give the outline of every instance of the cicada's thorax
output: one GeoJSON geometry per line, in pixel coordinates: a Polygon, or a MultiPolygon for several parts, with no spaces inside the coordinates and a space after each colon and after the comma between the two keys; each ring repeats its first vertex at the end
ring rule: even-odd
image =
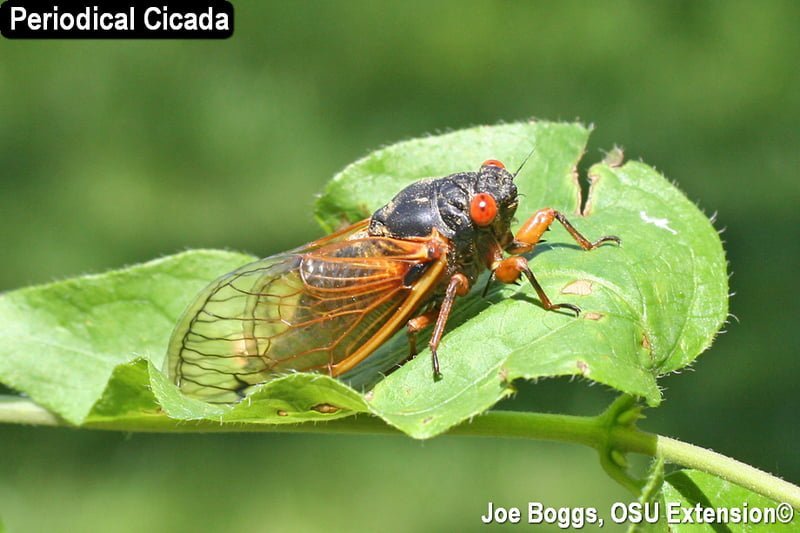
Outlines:
{"type": "Polygon", "coordinates": [[[463,172],[436,179],[422,180],[406,187],[388,203],[376,211],[371,218],[368,230],[370,235],[401,239],[424,238],[430,236],[434,230],[449,241],[450,247],[447,259],[448,277],[457,272],[464,274],[472,284],[486,266],[487,258],[492,251],[510,242],[510,227],[518,202],[516,187],[513,182],[513,175],[503,168],[492,166],[484,166],[477,172],[463,172]],[[481,228],[471,218],[470,209],[472,198],[481,193],[487,193],[492,195],[497,205],[497,215],[491,223],[481,228]]]}

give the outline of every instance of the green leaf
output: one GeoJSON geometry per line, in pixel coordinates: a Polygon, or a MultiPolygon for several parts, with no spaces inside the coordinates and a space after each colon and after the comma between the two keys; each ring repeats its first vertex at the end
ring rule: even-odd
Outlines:
{"type": "Polygon", "coordinates": [[[485,299],[476,291],[458,301],[439,350],[444,380],[433,382],[428,350],[381,381],[366,395],[357,392],[379,380],[381,372],[407,355],[406,339],[401,333],[341,381],[318,375],[292,375],[270,381],[234,407],[211,405],[183,396],[160,371],[171,330],[183,309],[209,281],[253,259],[248,256],[226,252],[194,251],[119,271],[20,290],[0,297],[0,380],[73,423],[167,415],[175,419],[275,423],[330,419],[368,411],[416,438],[431,437],[487,409],[513,391],[513,379],[577,375],[641,397],[654,406],[660,401],[657,377],[689,364],[709,345],[727,314],[727,275],[723,251],[716,232],[699,210],[665,179],[644,163],[600,164],[591,167],[592,191],[586,210],[582,213],[576,169],[590,131],[581,125],[535,122],[476,128],[400,143],[377,151],[349,166],[332,180],[317,203],[316,216],[328,230],[368,215],[408,184],[417,179],[477,168],[484,159],[501,159],[513,171],[534,151],[515,180],[522,195],[518,213],[521,219],[546,206],[558,208],[590,239],[613,233],[623,238],[623,247],[605,246],[587,253],[579,249],[561,227],[555,227],[531,258],[531,267],[553,301],[578,303],[584,311],[580,318],[543,310],[530,286],[493,286],[485,299]]]}
{"type": "Polygon", "coordinates": [[[231,407],[212,406],[201,401],[186,397],[154,367],[151,371],[153,390],[169,417],[190,420],[213,419],[222,422],[245,422],[263,424],[297,423],[307,421],[331,420],[367,410],[362,396],[342,383],[327,376],[315,374],[291,374],[265,383],[248,396],[245,400],[231,407]]]}
{"type": "Polygon", "coordinates": [[[779,507],[779,503],[708,473],[689,469],[676,471],[664,476],[664,460],[660,458],[654,460],[645,486],[639,499],[644,516],[660,518],[655,524],[644,520],[629,525],[628,533],[659,533],[663,532],[686,533],[713,533],[721,531],[753,532],[794,531],[793,526],[800,525],[800,521],[793,518],[795,513],[787,504],[779,507]],[[764,521],[762,512],[775,517],[764,521]],[[753,521],[753,512],[761,515],[753,521]],[[647,504],[649,513],[643,511],[647,504]]]}
{"type": "Polygon", "coordinates": [[[138,417],[143,414],[160,414],[160,407],[151,390],[147,385],[150,379],[149,362],[143,358],[137,358],[129,363],[120,365],[115,368],[101,397],[93,406],[85,421],[93,422],[127,418],[127,416],[138,417]]]}
{"type": "Polygon", "coordinates": [[[194,251],[99,275],[87,276],[11,292],[0,297],[0,382],[26,394],[38,403],[72,423],[81,424],[95,403],[105,394],[105,403],[98,406],[102,416],[122,415],[129,412],[132,383],[142,383],[132,377],[137,371],[114,368],[143,356],[159,367],[165,355],[165,347],[177,317],[200,289],[212,278],[249,260],[248,256],[223,252],[194,251]],[[113,373],[116,379],[109,383],[113,373]]]}
{"type": "Polygon", "coordinates": [[[651,465],[645,485],[642,490],[638,502],[640,505],[639,509],[647,519],[637,523],[632,521],[628,529],[628,533],[669,533],[669,527],[663,514],[659,511],[664,508],[664,500],[662,490],[664,479],[664,459],[660,457],[654,459],[651,465]],[[651,523],[648,519],[656,515],[648,513],[644,511],[659,508],[658,517],[658,521],[651,523]]]}
{"type": "Polygon", "coordinates": [[[714,533],[719,531],[754,532],[797,531],[800,521],[788,504],[782,504],[721,479],[711,474],[694,470],[681,470],[666,476],[663,488],[663,496],[667,507],[663,510],[672,531],[678,533],[714,533]],[[693,523],[686,522],[682,509],[691,509],[690,516],[693,523]],[[778,517],[769,521],[764,519],[765,515],[778,517]],[[669,506],[673,506],[677,509],[668,515],[669,506]],[[714,513],[707,516],[703,519],[703,513],[714,513]],[[754,521],[754,513],[760,515],[754,521]],[[735,517],[733,513],[737,513],[739,518],[735,517]]]}

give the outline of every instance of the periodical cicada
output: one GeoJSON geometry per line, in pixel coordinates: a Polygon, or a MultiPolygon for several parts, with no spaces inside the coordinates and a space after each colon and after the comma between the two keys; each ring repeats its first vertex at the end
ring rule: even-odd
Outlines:
{"type": "Polygon", "coordinates": [[[519,201],[513,175],[497,160],[486,160],[477,172],[462,172],[439,178],[422,180],[409,185],[367,219],[294,250],[256,261],[225,275],[208,285],[187,309],[173,332],[167,357],[168,373],[184,394],[214,403],[233,403],[243,398],[252,387],[288,372],[322,372],[336,377],[355,367],[404,326],[408,330],[410,357],[416,354],[416,335],[423,327],[434,325],[430,341],[434,378],[440,378],[437,349],[455,298],[468,292],[484,268],[492,271],[492,278],[504,283],[515,283],[524,276],[531,283],[545,309],[567,309],[579,315],[580,310],[576,305],[551,303],[522,255],[531,251],[555,219],[560,222],[583,249],[590,250],[607,241],[620,242],[618,237],[608,235],[592,242],[583,237],[560,212],[547,207],[534,213],[514,235],[509,231],[519,201]]]}

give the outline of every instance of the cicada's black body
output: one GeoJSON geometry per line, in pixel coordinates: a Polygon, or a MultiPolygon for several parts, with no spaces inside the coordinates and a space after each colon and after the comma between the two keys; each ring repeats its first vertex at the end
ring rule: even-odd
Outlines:
{"type": "Polygon", "coordinates": [[[460,272],[466,275],[471,284],[486,266],[484,259],[491,248],[496,245],[510,242],[513,237],[510,233],[510,226],[518,204],[517,191],[512,174],[500,166],[485,165],[477,172],[461,172],[441,178],[418,181],[408,186],[372,215],[368,228],[369,235],[403,239],[428,237],[435,230],[453,245],[448,258],[449,274],[460,272]],[[492,223],[486,226],[478,226],[470,215],[471,200],[481,193],[493,195],[497,206],[497,213],[492,223]]]}

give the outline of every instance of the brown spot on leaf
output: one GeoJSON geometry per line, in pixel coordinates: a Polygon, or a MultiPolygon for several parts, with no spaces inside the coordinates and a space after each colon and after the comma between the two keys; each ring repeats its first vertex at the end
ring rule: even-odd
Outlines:
{"type": "Polygon", "coordinates": [[[584,319],[592,320],[596,321],[602,319],[604,315],[600,313],[594,312],[587,312],[583,314],[584,319]]]}
{"type": "Polygon", "coordinates": [[[651,351],[652,346],[646,333],[642,333],[642,340],[641,342],[644,349],[648,351],[651,351]]]}
{"type": "Polygon", "coordinates": [[[572,294],[584,296],[592,293],[592,282],[588,280],[575,280],[562,288],[561,293],[564,294],[572,294]]]}
{"type": "Polygon", "coordinates": [[[281,417],[285,417],[288,416],[288,412],[284,410],[277,410],[277,415],[281,417]]]}
{"type": "Polygon", "coordinates": [[[342,408],[325,403],[315,405],[312,409],[320,413],[325,414],[329,414],[337,412],[342,408]]]}
{"type": "Polygon", "coordinates": [[[424,424],[428,424],[433,421],[434,417],[430,416],[431,417],[427,417],[421,422],[424,424]]]}
{"type": "Polygon", "coordinates": [[[498,372],[498,375],[501,380],[501,381],[506,382],[508,381],[508,375],[509,377],[508,369],[502,366],[498,372]]]}

